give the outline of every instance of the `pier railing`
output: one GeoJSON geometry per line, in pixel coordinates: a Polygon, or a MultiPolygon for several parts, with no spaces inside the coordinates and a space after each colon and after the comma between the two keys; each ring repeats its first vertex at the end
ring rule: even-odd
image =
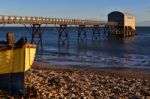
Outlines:
{"type": "Polygon", "coordinates": [[[55,18],[41,17],[37,17],[21,16],[10,16],[0,15],[0,23],[3,24],[55,24],[59,25],[63,24],[68,25],[117,25],[117,23],[115,22],[108,22],[95,20],[85,19],[71,19],[59,18],[55,18]]]}

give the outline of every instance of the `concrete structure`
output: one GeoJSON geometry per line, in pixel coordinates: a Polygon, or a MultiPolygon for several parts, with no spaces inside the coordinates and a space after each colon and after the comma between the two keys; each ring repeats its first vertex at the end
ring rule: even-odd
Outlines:
{"type": "Polygon", "coordinates": [[[108,16],[108,22],[117,22],[118,24],[115,28],[115,32],[110,33],[110,35],[113,34],[113,35],[127,37],[136,35],[135,34],[135,29],[136,31],[135,24],[135,16],[129,13],[124,13],[116,11],[109,13],[108,16]]]}

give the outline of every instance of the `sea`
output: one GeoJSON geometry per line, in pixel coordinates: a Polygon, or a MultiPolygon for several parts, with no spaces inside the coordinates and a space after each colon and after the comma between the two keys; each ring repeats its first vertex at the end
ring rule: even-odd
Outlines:
{"type": "MultiPolygon", "coordinates": [[[[146,69],[150,69],[150,27],[136,27],[136,30],[137,34],[135,37],[131,37],[123,39],[117,38],[108,38],[106,34],[102,32],[99,39],[97,40],[92,40],[92,29],[88,26],[86,30],[87,34],[87,42],[83,41],[83,42],[78,43],[78,33],[77,28],[73,27],[68,27],[69,35],[69,47],[68,47],[64,44],[65,45],[58,46],[58,37],[59,33],[58,33],[56,28],[52,27],[43,27],[43,36],[42,34],[43,42],[43,51],[41,51],[39,47],[36,54],[35,63],[43,63],[51,65],[67,66],[96,67],[101,68],[105,67],[105,68],[109,67],[113,68],[117,67],[146,69]]],[[[27,37],[28,42],[31,42],[31,28],[28,27],[28,29],[24,27],[1,27],[0,30],[0,41],[6,40],[6,33],[9,32],[14,32],[15,38],[15,42],[17,42],[23,35],[23,37],[27,37]]]]}

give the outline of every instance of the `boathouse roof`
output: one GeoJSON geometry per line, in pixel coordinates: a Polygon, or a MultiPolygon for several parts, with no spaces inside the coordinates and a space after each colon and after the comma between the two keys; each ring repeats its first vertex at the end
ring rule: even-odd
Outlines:
{"type": "Polygon", "coordinates": [[[134,15],[128,12],[124,12],[114,11],[110,13],[109,12],[108,16],[112,14],[120,14],[124,16],[129,16],[136,17],[134,15]]]}

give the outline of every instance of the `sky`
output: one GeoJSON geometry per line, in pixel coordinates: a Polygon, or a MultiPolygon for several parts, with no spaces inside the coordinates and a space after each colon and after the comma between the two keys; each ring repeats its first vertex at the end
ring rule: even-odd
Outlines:
{"type": "Polygon", "coordinates": [[[107,21],[107,14],[113,11],[129,12],[136,16],[136,22],[140,24],[144,24],[144,22],[150,22],[150,0],[0,0],[0,15],[10,15],[29,16],[42,16],[47,17],[66,18],[72,18],[91,19],[95,19],[103,21],[107,21]]]}

